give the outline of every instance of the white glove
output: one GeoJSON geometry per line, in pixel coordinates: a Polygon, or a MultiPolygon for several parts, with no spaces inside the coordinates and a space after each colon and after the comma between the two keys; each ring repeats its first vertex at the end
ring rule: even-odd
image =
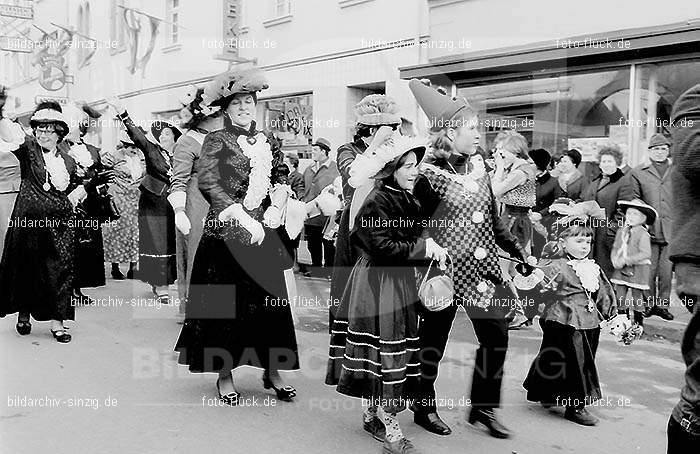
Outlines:
{"type": "Polygon", "coordinates": [[[283,210],[291,194],[293,194],[293,190],[291,188],[288,184],[277,184],[272,188],[270,189],[269,194],[271,201],[271,205],[276,207],[280,210],[283,210]]]}
{"type": "Polygon", "coordinates": [[[342,205],[339,198],[330,191],[324,191],[320,195],[314,199],[318,205],[319,208],[324,216],[331,216],[341,209],[342,209],[342,205]]]}
{"type": "Polygon", "coordinates": [[[86,191],[83,185],[80,185],[71,192],[67,196],[74,208],[83,200],[84,200],[87,195],[86,191]]]}
{"type": "Polygon", "coordinates": [[[191,224],[185,212],[186,202],[186,193],[183,191],[176,191],[169,194],[167,198],[175,213],[175,224],[177,229],[184,235],[188,235],[191,229],[191,224]]]}
{"type": "Polygon", "coordinates": [[[279,227],[282,223],[282,211],[275,206],[269,206],[266,210],[263,216],[263,223],[270,228],[275,229],[279,227]]]}
{"type": "Polygon", "coordinates": [[[116,96],[112,96],[112,97],[106,99],[106,103],[110,106],[115,110],[117,114],[121,114],[125,112],[126,110],[124,105],[121,100],[117,97],[116,96]]]}
{"type": "Polygon", "coordinates": [[[187,235],[190,233],[191,228],[191,224],[189,219],[184,211],[180,210],[175,213],[175,226],[182,234],[187,235]]]}
{"type": "Polygon", "coordinates": [[[258,243],[256,244],[261,244],[264,238],[265,234],[262,224],[254,219],[247,213],[244,210],[240,203],[234,203],[225,209],[219,214],[218,219],[222,222],[227,222],[231,220],[235,220],[244,228],[250,232],[251,236],[251,244],[258,243]]]}
{"type": "Polygon", "coordinates": [[[439,262],[439,266],[442,271],[446,268],[447,250],[439,246],[431,237],[426,240],[426,257],[439,262]]]}

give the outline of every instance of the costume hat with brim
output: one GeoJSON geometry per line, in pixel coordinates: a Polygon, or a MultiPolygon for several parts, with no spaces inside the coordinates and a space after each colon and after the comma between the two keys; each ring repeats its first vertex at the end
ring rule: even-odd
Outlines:
{"type": "Polygon", "coordinates": [[[413,79],[409,81],[409,86],[419,105],[428,118],[430,129],[441,129],[447,127],[457,127],[462,126],[455,119],[456,115],[462,111],[471,109],[467,101],[463,97],[452,98],[439,92],[425,83],[417,79],[413,79]]]}
{"type": "Polygon", "coordinates": [[[30,119],[30,126],[33,128],[40,124],[59,124],[63,126],[67,132],[69,128],[68,124],[62,112],[62,109],[58,103],[46,102],[38,105],[36,110],[30,119]]]}
{"type": "Polygon", "coordinates": [[[398,112],[398,105],[392,98],[381,94],[373,94],[364,97],[359,103],[355,105],[356,123],[370,126],[397,125],[401,124],[401,118],[398,112]]]}
{"type": "Polygon", "coordinates": [[[651,206],[645,203],[639,199],[634,199],[629,201],[618,201],[618,206],[625,212],[629,208],[634,208],[638,210],[643,213],[646,217],[646,223],[650,225],[654,224],[657,216],[657,211],[651,206]]]}
{"type": "Polygon", "coordinates": [[[151,128],[151,132],[154,138],[159,142],[162,131],[166,128],[170,128],[173,132],[175,142],[179,139],[182,134],[178,128],[171,124],[165,121],[157,120],[152,123],[151,128]]]}
{"type": "Polygon", "coordinates": [[[256,68],[250,68],[242,70],[233,70],[217,75],[205,88],[202,97],[205,104],[211,106],[216,106],[224,108],[228,105],[235,95],[241,93],[254,94],[269,87],[263,72],[256,68]]]}
{"type": "Polygon", "coordinates": [[[376,179],[381,180],[393,174],[396,170],[403,155],[407,154],[408,152],[413,151],[416,155],[417,163],[421,163],[426,151],[426,145],[425,140],[419,138],[415,138],[404,136],[397,136],[393,139],[395,143],[390,147],[391,159],[373,178],[376,179]]]}

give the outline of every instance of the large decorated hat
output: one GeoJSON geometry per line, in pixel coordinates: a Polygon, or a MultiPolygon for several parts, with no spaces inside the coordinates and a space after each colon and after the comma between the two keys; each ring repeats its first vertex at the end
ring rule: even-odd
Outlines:
{"type": "Polygon", "coordinates": [[[618,201],[618,204],[623,211],[626,211],[627,208],[634,208],[638,210],[643,213],[646,217],[646,223],[651,225],[655,222],[657,215],[657,211],[651,206],[645,203],[640,199],[635,199],[628,201],[618,201]]]}
{"type": "Polygon", "coordinates": [[[409,80],[409,86],[418,103],[428,118],[430,129],[441,129],[445,127],[455,127],[460,126],[454,121],[457,114],[466,109],[470,109],[468,102],[462,97],[452,98],[445,93],[440,92],[429,85],[429,81],[423,81],[416,79],[409,80]]]}
{"type": "Polygon", "coordinates": [[[70,129],[64,116],[60,104],[54,101],[45,101],[38,104],[34,113],[30,119],[30,126],[33,128],[40,124],[57,124],[63,126],[66,132],[70,129]]]}
{"type": "Polygon", "coordinates": [[[355,105],[355,112],[358,124],[370,126],[393,125],[397,125],[401,124],[401,118],[398,113],[398,106],[394,99],[385,95],[379,94],[371,94],[363,98],[360,102],[355,105]]]}
{"type": "Polygon", "coordinates": [[[269,86],[262,71],[257,68],[250,68],[242,70],[233,70],[217,75],[205,88],[203,94],[203,101],[206,105],[223,107],[227,106],[235,94],[242,93],[254,94],[268,88],[269,86]]]}
{"type": "Polygon", "coordinates": [[[376,179],[383,179],[393,174],[397,167],[402,156],[412,150],[416,155],[417,163],[421,163],[426,151],[426,144],[424,139],[399,135],[395,135],[393,139],[393,145],[386,146],[389,154],[386,158],[387,162],[383,168],[373,177],[376,179]]]}

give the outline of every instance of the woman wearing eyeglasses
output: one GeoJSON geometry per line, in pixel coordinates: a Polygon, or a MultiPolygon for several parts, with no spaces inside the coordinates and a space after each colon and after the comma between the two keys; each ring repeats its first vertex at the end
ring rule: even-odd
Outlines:
{"type": "Polygon", "coordinates": [[[60,344],[70,342],[72,336],[65,331],[64,320],[74,320],[74,308],[71,303],[75,264],[75,231],[73,227],[75,205],[87,195],[84,187],[75,182],[76,163],[69,155],[58,150],[58,145],[68,133],[68,126],[63,116],[61,107],[56,102],[44,102],[39,104],[30,120],[34,136],[25,136],[20,126],[5,119],[0,119],[0,154],[12,152],[20,162],[21,184],[10,222],[0,266],[0,317],[18,312],[17,332],[22,336],[31,333],[30,316],[39,321],[51,321],[51,333],[60,344]]]}

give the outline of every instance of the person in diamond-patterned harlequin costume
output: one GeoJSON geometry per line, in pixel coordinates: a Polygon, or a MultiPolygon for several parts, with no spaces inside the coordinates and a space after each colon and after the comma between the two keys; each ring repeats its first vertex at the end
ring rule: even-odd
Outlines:
{"type": "Polygon", "coordinates": [[[480,422],[487,427],[491,435],[498,438],[508,438],[511,434],[497,419],[494,409],[499,407],[503,366],[508,342],[507,324],[504,318],[513,297],[506,294],[498,261],[497,245],[516,259],[534,265],[537,261],[530,257],[499,218],[488,176],[474,177],[467,175],[457,163],[475,151],[479,138],[477,115],[463,98],[452,99],[416,79],[409,81],[409,86],[430,122],[430,145],[433,159],[423,164],[414,191],[424,210],[425,236],[429,236],[448,250],[453,263],[455,297],[454,304],[439,312],[424,312],[418,333],[421,341],[421,396],[412,407],[415,422],[431,432],[447,436],[451,431],[436,412],[434,383],[458,307],[463,305],[470,319],[479,342],[472,381],[470,423],[480,422]]]}

